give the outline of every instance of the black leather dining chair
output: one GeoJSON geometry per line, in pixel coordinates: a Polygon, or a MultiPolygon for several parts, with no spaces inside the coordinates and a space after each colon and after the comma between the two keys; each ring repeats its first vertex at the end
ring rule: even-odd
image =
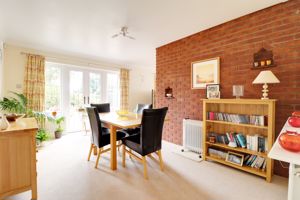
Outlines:
{"type": "Polygon", "coordinates": [[[143,163],[144,169],[144,178],[148,179],[147,167],[146,156],[153,156],[150,154],[155,152],[158,156],[161,170],[163,171],[163,162],[161,152],[162,134],[165,118],[168,108],[164,107],[159,109],[144,109],[142,117],[141,127],[134,129],[124,129],[116,132],[127,134],[129,135],[122,139],[123,146],[122,159],[122,164],[125,168],[125,163],[126,153],[143,163]],[[140,157],[130,151],[132,150],[141,156],[140,157]],[[126,149],[128,146],[129,150],[126,149]]]}
{"type": "Polygon", "coordinates": [[[134,108],[134,112],[138,114],[142,114],[144,109],[152,109],[152,104],[137,104],[135,110],[134,108]]]}
{"type": "Polygon", "coordinates": [[[91,107],[96,107],[98,112],[99,113],[110,112],[110,103],[95,104],[93,104],[92,102],[91,107]]]}
{"type": "MultiPolygon", "coordinates": [[[[104,146],[110,144],[110,134],[109,129],[102,127],[99,115],[97,108],[93,107],[87,107],[86,109],[87,111],[91,127],[91,133],[92,131],[91,139],[91,143],[90,150],[88,156],[88,161],[90,161],[90,159],[92,152],[94,148],[97,148],[97,158],[95,166],[95,168],[97,168],[99,163],[100,155],[105,152],[110,151],[110,148],[103,150],[104,146]]],[[[128,134],[124,133],[126,132],[117,132],[117,141],[119,141],[128,134]]],[[[121,145],[116,145],[118,146],[122,145],[120,144],[121,145]]]]}

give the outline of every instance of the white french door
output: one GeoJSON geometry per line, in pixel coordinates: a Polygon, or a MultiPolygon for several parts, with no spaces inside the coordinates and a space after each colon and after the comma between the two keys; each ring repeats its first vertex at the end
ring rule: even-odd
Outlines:
{"type": "Polygon", "coordinates": [[[46,63],[46,109],[49,111],[54,111],[58,110],[66,119],[66,132],[74,132],[83,130],[82,114],[79,110],[92,103],[103,103],[107,102],[111,104],[111,109],[114,110],[119,108],[119,72],[92,69],[68,65],[53,63],[46,63]],[[59,91],[58,87],[62,90],[59,91]],[[47,84],[48,79],[48,86],[47,84]]]}
{"type": "Polygon", "coordinates": [[[66,123],[67,129],[69,132],[73,132],[82,130],[83,120],[82,116],[82,112],[79,112],[81,108],[83,108],[91,103],[100,103],[106,101],[106,82],[104,72],[94,70],[66,67],[64,70],[64,77],[69,77],[65,79],[64,78],[65,92],[63,95],[63,102],[65,102],[63,109],[63,114],[64,112],[67,120],[66,123]]]}

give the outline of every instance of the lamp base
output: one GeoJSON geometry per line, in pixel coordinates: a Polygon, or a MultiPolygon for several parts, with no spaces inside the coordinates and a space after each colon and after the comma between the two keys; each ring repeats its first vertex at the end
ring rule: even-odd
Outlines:
{"type": "Polygon", "coordinates": [[[269,93],[268,86],[266,83],[263,85],[262,96],[261,100],[262,99],[269,99],[268,96],[268,91],[269,93]]]}

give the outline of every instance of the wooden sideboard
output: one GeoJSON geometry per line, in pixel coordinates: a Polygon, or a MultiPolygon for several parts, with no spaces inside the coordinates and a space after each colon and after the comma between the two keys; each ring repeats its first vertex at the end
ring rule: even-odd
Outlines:
{"type": "Polygon", "coordinates": [[[38,128],[36,120],[33,118],[24,118],[10,124],[9,128],[0,132],[0,199],[3,199],[4,197],[12,195],[30,190],[32,191],[32,199],[35,200],[37,199],[37,183],[36,160],[36,142],[35,138],[38,128]]]}

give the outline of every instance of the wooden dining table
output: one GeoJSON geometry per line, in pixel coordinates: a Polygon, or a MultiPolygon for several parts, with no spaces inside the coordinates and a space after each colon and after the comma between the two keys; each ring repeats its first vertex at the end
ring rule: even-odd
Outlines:
{"type": "Polygon", "coordinates": [[[108,113],[99,113],[100,119],[104,126],[110,129],[110,143],[111,153],[110,164],[111,170],[117,170],[117,148],[116,133],[118,129],[120,129],[133,128],[141,125],[141,121],[142,117],[140,114],[130,113],[125,116],[121,117],[115,112],[110,112],[108,113]]]}

